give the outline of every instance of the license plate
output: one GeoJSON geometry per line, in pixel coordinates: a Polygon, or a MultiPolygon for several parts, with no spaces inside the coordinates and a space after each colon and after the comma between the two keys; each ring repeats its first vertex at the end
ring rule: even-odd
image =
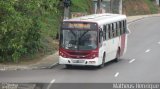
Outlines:
{"type": "Polygon", "coordinates": [[[84,60],[72,60],[73,63],[84,63],[84,60]]]}

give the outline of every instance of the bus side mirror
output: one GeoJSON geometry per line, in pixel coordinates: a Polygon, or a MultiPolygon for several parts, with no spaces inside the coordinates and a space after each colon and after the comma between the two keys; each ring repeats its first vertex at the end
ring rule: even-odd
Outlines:
{"type": "Polygon", "coordinates": [[[129,28],[127,26],[126,33],[126,34],[130,34],[131,32],[129,28]]]}
{"type": "Polygon", "coordinates": [[[100,31],[100,37],[103,37],[103,33],[104,35],[103,31],[100,31]]]}
{"type": "Polygon", "coordinates": [[[99,41],[101,47],[102,45],[103,37],[103,33],[102,29],[100,29],[99,34],[99,41]]]}
{"type": "Polygon", "coordinates": [[[131,32],[127,24],[126,27],[126,34],[128,34],[128,36],[131,32]]]}

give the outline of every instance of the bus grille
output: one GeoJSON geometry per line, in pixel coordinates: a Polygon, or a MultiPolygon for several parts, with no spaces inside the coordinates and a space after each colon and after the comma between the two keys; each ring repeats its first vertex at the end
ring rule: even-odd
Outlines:
{"type": "Polygon", "coordinates": [[[87,53],[75,52],[67,52],[71,55],[79,56],[77,55],[81,56],[85,56],[89,54],[87,53]]]}

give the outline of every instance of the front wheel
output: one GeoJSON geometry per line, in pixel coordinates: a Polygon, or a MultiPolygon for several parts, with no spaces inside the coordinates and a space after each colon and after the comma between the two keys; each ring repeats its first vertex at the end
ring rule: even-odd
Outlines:
{"type": "Polygon", "coordinates": [[[105,55],[104,53],[102,63],[99,67],[102,68],[105,66],[105,55]]]}

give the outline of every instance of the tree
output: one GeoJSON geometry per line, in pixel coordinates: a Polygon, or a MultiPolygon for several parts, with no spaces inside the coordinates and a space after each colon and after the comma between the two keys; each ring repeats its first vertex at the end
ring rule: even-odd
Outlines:
{"type": "Polygon", "coordinates": [[[11,61],[18,62],[18,59],[24,55],[32,55],[38,51],[39,51],[40,48],[42,48],[41,42],[42,30],[41,31],[42,27],[41,25],[45,22],[40,18],[44,17],[48,13],[52,14],[51,13],[59,11],[57,9],[58,1],[56,0],[0,0],[0,43],[0,61],[11,61]]]}

